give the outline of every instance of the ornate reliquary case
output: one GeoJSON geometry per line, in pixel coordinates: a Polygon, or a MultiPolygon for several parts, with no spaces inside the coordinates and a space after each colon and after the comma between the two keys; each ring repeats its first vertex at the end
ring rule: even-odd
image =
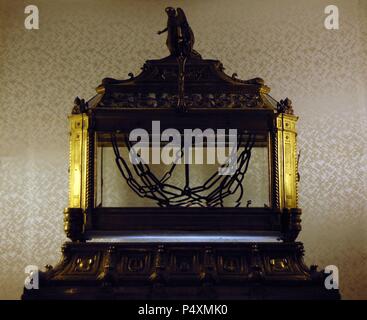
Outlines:
{"type": "Polygon", "coordinates": [[[323,286],[323,275],[314,267],[308,268],[303,262],[303,245],[295,240],[301,228],[301,211],[298,207],[298,194],[297,117],[288,98],[278,102],[270,96],[270,90],[262,79],[240,80],[236,74],[227,75],[220,61],[204,59],[193,49],[194,37],[182,9],[167,8],[168,24],[163,32],[168,31],[167,43],[171,55],[161,60],[147,60],[138,76],[129,73],[129,79],[123,80],[105,78],[96,90],[97,94],[88,101],[76,97],[72,113],[69,117],[70,131],[69,201],[64,213],[65,233],[72,241],[64,244],[62,261],[54,268],[50,266],[39,276],[42,290],[24,291],[23,299],[47,298],[78,299],[118,298],[127,299],[219,298],[230,299],[338,298],[340,294],[327,292],[323,286]],[[218,145],[223,154],[218,153],[218,145]]]}
{"type": "MultiPolygon", "coordinates": [[[[179,97],[177,93],[178,66],[177,58],[170,56],[161,60],[148,60],[142,68],[142,73],[127,80],[105,79],[97,89],[98,94],[87,102],[77,99],[70,120],[70,134],[69,206],[65,211],[65,231],[72,240],[83,240],[97,236],[118,235],[123,232],[170,231],[201,231],[219,233],[235,232],[252,234],[256,233],[271,234],[283,239],[294,240],[300,229],[299,219],[300,211],[297,205],[297,184],[298,178],[296,141],[297,137],[296,124],[298,118],[294,115],[290,100],[276,102],[269,94],[270,89],[259,78],[245,81],[226,75],[220,61],[202,59],[198,54],[187,59],[185,66],[184,111],[177,108],[179,97]],[[144,180],[144,169],[136,169],[129,159],[129,136],[134,129],[139,128],[149,133],[150,145],[146,146],[151,156],[153,147],[152,123],[159,126],[158,133],[173,128],[183,136],[185,130],[202,130],[213,129],[214,133],[225,129],[225,140],[230,130],[236,130],[238,143],[238,166],[231,183],[229,176],[216,175],[216,164],[195,164],[193,160],[189,165],[178,164],[171,173],[171,166],[162,163],[145,165],[152,177],[144,180]],[[120,157],[124,162],[115,161],[120,157]]],[[[204,141],[201,146],[205,154],[209,147],[204,141]]],[[[156,148],[162,148],[164,143],[160,141],[156,148]]]]}

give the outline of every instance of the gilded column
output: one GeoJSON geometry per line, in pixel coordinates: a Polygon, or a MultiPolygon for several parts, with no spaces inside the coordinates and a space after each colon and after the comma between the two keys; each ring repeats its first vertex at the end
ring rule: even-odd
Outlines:
{"type": "Polygon", "coordinates": [[[91,136],[88,131],[89,125],[89,117],[84,113],[74,114],[69,116],[70,134],[70,149],[69,172],[69,199],[68,208],[65,209],[64,214],[64,229],[68,237],[73,240],[82,240],[85,229],[86,221],[86,210],[90,201],[90,187],[89,176],[90,160],[89,158],[91,142],[90,143],[91,136]]]}
{"type": "Polygon", "coordinates": [[[297,176],[298,178],[297,157],[297,140],[296,123],[299,118],[291,114],[279,113],[276,119],[277,137],[276,141],[277,145],[277,156],[279,192],[279,208],[297,208],[298,203],[297,176]]]}

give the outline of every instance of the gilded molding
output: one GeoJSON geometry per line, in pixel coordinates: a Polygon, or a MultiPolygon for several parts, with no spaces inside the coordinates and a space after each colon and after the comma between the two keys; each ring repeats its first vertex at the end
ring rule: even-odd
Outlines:
{"type": "Polygon", "coordinates": [[[79,208],[86,209],[87,205],[87,199],[86,192],[87,187],[86,183],[87,179],[88,153],[88,142],[89,138],[88,133],[88,127],[89,121],[86,114],[75,114],[70,116],[69,115],[70,131],[70,151],[69,174],[69,208],[79,208]]]}
{"type": "Polygon", "coordinates": [[[93,189],[91,181],[93,172],[90,168],[93,163],[93,159],[90,159],[92,149],[94,144],[91,140],[92,135],[89,131],[89,117],[84,113],[79,114],[73,114],[69,116],[70,134],[70,147],[69,170],[69,196],[68,207],[64,212],[64,229],[67,236],[74,241],[82,240],[87,219],[86,214],[86,210],[94,197],[91,193],[93,189]]]}
{"type": "Polygon", "coordinates": [[[277,131],[276,136],[276,150],[278,178],[279,198],[279,208],[297,208],[298,203],[298,191],[297,187],[298,179],[297,156],[297,138],[296,123],[299,118],[291,114],[279,113],[276,118],[276,127],[277,131]]]}

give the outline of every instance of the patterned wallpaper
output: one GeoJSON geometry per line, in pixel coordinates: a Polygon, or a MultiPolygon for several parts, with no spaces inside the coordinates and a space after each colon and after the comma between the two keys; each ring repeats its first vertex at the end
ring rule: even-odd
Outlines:
{"type": "Polygon", "coordinates": [[[95,93],[94,89],[104,77],[126,78],[129,71],[137,74],[146,59],[166,56],[165,37],[156,35],[156,31],[163,29],[166,19],[164,9],[167,5],[184,7],[195,33],[197,50],[206,58],[221,59],[228,74],[236,72],[240,78],[262,77],[272,89],[272,95],[278,99],[288,97],[292,99],[296,112],[299,116],[299,147],[302,151],[300,166],[300,205],[303,209],[303,230],[299,239],[305,243],[307,264],[316,263],[321,267],[332,263],[339,267],[341,291],[345,299],[367,298],[367,217],[367,127],[367,0],[333,0],[340,10],[340,29],[331,31],[324,28],[324,9],[330,0],[264,0],[260,1],[238,0],[229,2],[222,0],[172,1],[72,0],[32,0],[40,9],[40,29],[31,31],[24,29],[24,8],[28,1],[12,0],[0,0],[0,173],[0,298],[15,299],[20,297],[24,276],[24,267],[29,264],[41,265],[56,263],[60,257],[60,247],[65,239],[62,223],[62,211],[67,203],[68,130],[66,118],[76,95],[89,99],[95,93]]]}

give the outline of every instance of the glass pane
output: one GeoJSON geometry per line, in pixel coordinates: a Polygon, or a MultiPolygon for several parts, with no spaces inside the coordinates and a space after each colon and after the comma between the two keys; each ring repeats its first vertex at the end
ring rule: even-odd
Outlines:
{"type": "MultiPolygon", "coordinates": [[[[119,155],[126,162],[126,168],[120,160],[119,164],[123,172],[119,168],[116,162],[116,155],[111,140],[111,135],[107,133],[101,133],[97,135],[96,206],[111,207],[152,207],[172,205],[182,206],[251,207],[259,207],[270,206],[269,198],[268,137],[267,133],[256,135],[250,157],[248,152],[244,154],[245,147],[249,144],[247,136],[242,137],[237,152],[237,168],[233,175],[219,175],[218,170],[220,166],[217,151],[204,143],[195,149],[190,149],[191,155],[191,164],[151,164],[153,151],[151,144],[146,151],[149,155],[150,164],[140,166],[140,170],[130,162],[129,150],[122,135],[117,135],[116,141],[119,155]],[[196,164],[202,154],[202,164],[196,164]],[[142,171],[150,170],[144,175],[142,171]],[[214,160],[209,157],[214,155],[214,160]],[[248,161],[243,160],[248,156],[248,161]],[[131,174],[131,179],[126,180],[131,174]]],[[[183,155],[182,150],[178,147],[175,152],[177,157],[183,155]]],[[[227,145],[225,153],[227,157],[232,149],[227,145]]],[[[163,145],[161,145],[158,150],[162,151],[163,145]]],[[[173,151],[169,154],[172,158],[173,151]]]]}

